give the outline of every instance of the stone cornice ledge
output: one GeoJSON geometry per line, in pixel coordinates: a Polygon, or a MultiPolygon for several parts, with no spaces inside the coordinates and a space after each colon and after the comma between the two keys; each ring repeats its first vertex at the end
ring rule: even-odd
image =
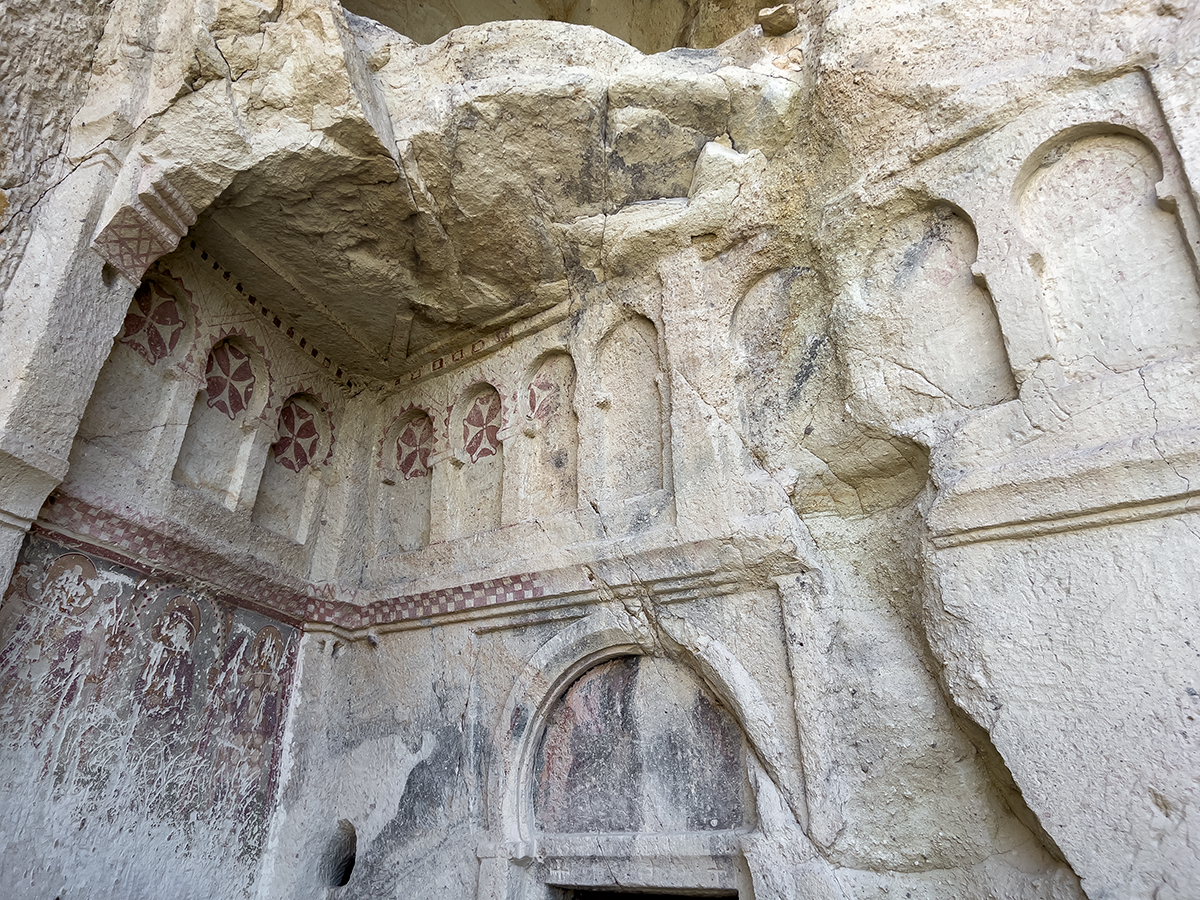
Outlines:
{"type": "Polygon", "coordinates": [[[756,589],[775,589],[772,577],[809,568],[791,542],[757,535],[707,539],[674,546],[625,553],[615,541],[607,554],[594,562],[456,585],[450,575],[445,587],[356,603],[357,593],[331,584],[312,584],[253,558],[223,556],[173,523],[138,521],[59,492],[44,505],[35,528],[46,535],[120,564],[155,573],[169,573],[211,586],[225,601],[262,612],[310,631],[332,633],[346,640],[369,639],[380,633],[424,627],[430,623],[513,616],[635,597],[668,604],[756,589]]]}
{"type": "Polygon", "coordinates": [[[35,442],[7,430],[0,430],[0,525],[23,531],[28,528],[37,515],[48,493],[58,485],[67,472],[68,461],[39,448],[35,442]]]}
{"type": "Polygon", "coordinates": [[[1017,539],[1181,514],[1200,509],[1200,428],[1189,428],[1158,435],[1150,434],[1043,456],[1028,454],[997,465],[965,470],[959,478],[941,491],[926,517],[934,547],[943,548],[986,541],[1017,539]]]}

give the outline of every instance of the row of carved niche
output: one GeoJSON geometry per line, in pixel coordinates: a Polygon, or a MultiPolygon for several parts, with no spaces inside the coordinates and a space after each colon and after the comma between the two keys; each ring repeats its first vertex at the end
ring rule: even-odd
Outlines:
{"type": "MultiPolygon", "coordinates": [[[[576,406],[577,371],[572,353],[560,348],[540,354],[513,387],[492,373],[489,380],[468,374],[457,376],[466,384],[448,406],[430,403],[431,390],[389,419],[375,448],[382,485],[379,540],[386,547],[411,551],[432,542],[479,533],[506,524],[575,509],[580,503],[579,417],[576,406]]],[[[625,319],[611,328],[598,343],[596,380],[609,391],[599,394],[600,417],[597,489],[600,501],[618,503],[665,491],[668,479],[665,432],[667,401],[662,386],[657,327],[639,314],[625,319]]]]}
{"type": "MultiPolygon", "coordinates": [[[[1124,130],[1102,133],[1092,127],[1081,135],[1070,129],[1041,147],[1023,166],[1017,195],[1023,239],[1036,249],[1030,265],[1040,281],[1043,310],[1056,358],[1069,381],[1129,369],[1200,346],[1200,287],[1176,206],[1158,200],[1163,171],[1160,151],[1143,135],[1124,130]]],[[[941,204],[891,220],[868,259],[860,288],[845,300],[836,323],[848,352],[855,399],[865,417],[883,424],[965,408],[982,408],[1017,396],[1004,328],[986,285],[976,273],[980,247],[972,217],[956,206],[941,204]]]]}
{"type": "Polygon", "coordinates": [[[175,277],[156,273],[143,281],[135,293],[117,343],[135,351],[151,369],[174,374],[198,385],[172,475],[172,481],[197,491],[234,511],[250,505],[252,521],[297,543],[304,543],[322,487],[318,473],[328,462],[333,452],[334,422],[330,409],[316,391],[295,380],[289,391],[276,391],[266,353],[248,333],[209,334],[201,328],[191,292],[175,277]],[[202,374],[195,368],[207,336],[211,340],[202,374]]]}

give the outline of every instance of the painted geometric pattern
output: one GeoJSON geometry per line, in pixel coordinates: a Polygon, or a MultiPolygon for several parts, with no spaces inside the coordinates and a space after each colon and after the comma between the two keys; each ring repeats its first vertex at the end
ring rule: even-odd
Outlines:
{"type": "Polygon", "coordinates": [[[431,471],[429,460],[433,449],[434,431],[432,419],[427,415],[420,415],[409,422],[401,432],[397,440],[397,465],[406,480],[428,476],[431,471]]]}
{"type": "Polygon", "coordinates": [[[349,630],[427,618],[434,616],[536,599],[546,596],[546,592],[535,574],[526,574],[379,601],[362,607],[328,598],[310,598],[304,615],[308,621],[332,624],[349,630]]]}
{"type": "MultiPolygon", "coordinates": [[[[542,598],[550,595],[543,577],[536,573],[525,574],[381,600],[362,606],[340,600],[310,584],[307,597],[283,586],[257,582],[244,600],[227,594],[224,598],[241,606],[271,613],[287,623],[327,623],[351,630],[542,598]]],[[[229,575],[224,564],[205,553],[197,552],[156,532],[77,499],[56,493],[39,514],[39,520],[60,532],[51,538],[61,542],[66,534],[73,535],[94,553],[99,553],[124,564],[156,564],[168,570],[185,571],[194,577],[220,584],[229,575]],[[117,548],[124,552],[115,557],[112,553],[98,549],[102,546],[117,548]]]]}
{"type": "Polygon", "coordinates": [[[249,356],[230,342],[226,341],[217,346],[209,356],[206,375],[207,402],[209,406],[226,414],[230,419],[234,419],[247,408],[253,394],[255,380],[249,356]]]}
{"type": "Polygon", "coordinates": [[[501,423],[501,403],[499,395],[493,389],[476,397],[464,419],[463,430],[464,450],[471,461],[475,462],[484,457],[497,455],[500,444],[498,434],[501,423]]]}
{"type": "Polygon", "coordinates": [[[544,420],[549,418],[559,411],[561,403],[561,390],[559,385],[551,379],[549,371],[544,367],[529,385],[529,406],[531,413],[535,419],[544,420]]]}
{"type": "Polygon", "coordinates": [[[139,203],[119,212],[95,241],[95,249],[113,265],[133,281],[138,281],[149,266],[157,259],[175,248],[181,236],[172,233],[139,203]]]}
{"type": "Polygon", "coordinates": [[[296,400],[289,400],[285,405],[280,415],[277,441],[273,446],[272,451],[276,461],[293,472],[299,472],[315,460],[320,437],[314,413],[296,400]]]}
{"type": "Polygon", "coordinates": [[[184,330],[184,322],[179,309],[178,301],[160,285],[151,281],[143,281],[135,293],[133,301],[125,319],[120,341],[134,349],[152,366],[173,353],[184,330]]]}

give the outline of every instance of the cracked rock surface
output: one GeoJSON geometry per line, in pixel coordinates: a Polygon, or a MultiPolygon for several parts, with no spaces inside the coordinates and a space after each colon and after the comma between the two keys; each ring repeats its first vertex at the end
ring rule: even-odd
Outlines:
{"type": "Polygon", "coordinates": [[[911,3],[900,0],[817,0],[763,9],[742,0],[640,4],[339,3],[334,0],[112,2],[5,6],[0,163],[0,553],[9,587],[0,608],[0,861],[10,897],[554,898],[593,889],[749,897],[1183,900],[1197,895],[1200,537],[1200,10],[1156,2],[911,3]]]}

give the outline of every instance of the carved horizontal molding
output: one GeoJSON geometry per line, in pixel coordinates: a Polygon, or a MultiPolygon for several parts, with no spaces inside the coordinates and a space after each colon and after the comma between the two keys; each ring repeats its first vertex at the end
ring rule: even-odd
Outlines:
{"type": "Polygon", "coordinates": [[[729,541],[716,539],[610,557],[589,564],[519,574],[368,600],[355,591],[288,578],[285,573],[265,574],[271,567],[256,560],[233,559],[168,532],[177,527],[171,523],[140,522],[59,491],[46,502],[34,528],[110,561],[158,575],[165,573],[210,585],[227,602],[266,614],[309,631],[331,633],[348,640],[367,639],[381,633],[425,627],[429,624],[508,617],[516,628],[532,613],[541,614],[613,600],[643,599],[656,604],[679,603],[772,587],[771,576],[804,569],[803,563],[787,551],[768,552],[752,562],[753,569],[726,565],[729,541]]]}
{"type": "Polygon", "coordinates": [[[434,375],[446,373],[490,355],[524,336],[542,331],[566,319],[570,312],[570,301],[563,301],[539,313],[523,318],[513,319],[514,314],[510,313],[482,327],[479,334],[465,343],[458,337],[437,344],[425,351],[410,358],[408,366],[393,382],[398,386],[422,381],[434,375]]]}
{"type": "Polygon", "coordinates": [[[1018,540],[1041,536],[1142,521],[1200,511],[1200,490],[1162,498],[1087,510],[1077,513],[993,524],[960,530],[945,530],[932,533],[932,542],[936,548],[943,549],[977,543],[1006,540],[1018,540]]]}

